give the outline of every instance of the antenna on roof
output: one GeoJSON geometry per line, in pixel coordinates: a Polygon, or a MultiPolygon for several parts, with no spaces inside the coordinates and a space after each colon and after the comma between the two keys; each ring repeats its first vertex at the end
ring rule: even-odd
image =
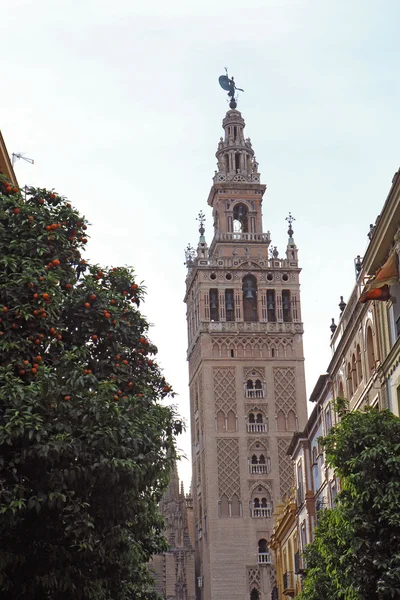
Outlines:
{"type": "Polygon", "coordinates": [[[34,164],[34,160],[25,156],[25,154],[20,152],[21,153],[12,153],[12,165],[13,167],[17,159],[21,159],[31,164],[34,164]]]}

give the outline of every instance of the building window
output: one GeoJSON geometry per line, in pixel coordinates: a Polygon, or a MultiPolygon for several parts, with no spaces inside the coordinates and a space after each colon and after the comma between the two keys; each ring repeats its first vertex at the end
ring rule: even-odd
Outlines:
{"type": "Polygon", "coordinates": [[[370,326],[367,327],[366,342],[367,359],[368,369],[369,373],[368,374],[370,378],[375,371],[375,357],[373,339],[372,330],[370,326]]]}
{"type": "Polygon", "coordinates": [[[328,434],[332,426],[332,420],[330,407],[328,406],[326,410],[325,411],[325,433],[328,434]]]}
{"type": "Polygon", "coordinates": [[[347,383],[348,387],[349,397],[350,399],[353,395],[353,387],[352,374],[351,365],[352,364],[348,363],[347,368],[347,383]]]}
{"type": "Polygon", "coordinates": [[[313,466],[316,466],[318,461],[317,456],[318,452],[317,451],[317,447],[315,446],[313,446],[312,453],[312,460],[313,466]]]}
{"type": "Polygon", "coordinates": [[[356,363],[356,359],[354,353],[353,353],[352,357],[351,366],[352,386],[354,392],[355,392],[358,386],[357,373],[356,363]]]}
{"type": "Polygon", "coordinates": [[[360,346],[358,343],[356,351],[356,364],[357,376],[358,384],[360,384],[363,378],[362,371],[361,352],[360,346]]]}

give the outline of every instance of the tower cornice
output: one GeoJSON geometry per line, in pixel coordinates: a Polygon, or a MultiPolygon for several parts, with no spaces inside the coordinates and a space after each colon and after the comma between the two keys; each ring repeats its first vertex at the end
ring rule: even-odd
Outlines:
{"type": "Polygon", "coordinates": [[[207,202],[213,208],[216,196],[222,199],[229,199],[230,196],[239,196],[244,199],[246,195],[252,196],[254,200],[254,195],[260,195],[262,199],[267,187],[266,184],[262,184],[257,182],[224,182],[214,183],[211,187],[207,202]]]}

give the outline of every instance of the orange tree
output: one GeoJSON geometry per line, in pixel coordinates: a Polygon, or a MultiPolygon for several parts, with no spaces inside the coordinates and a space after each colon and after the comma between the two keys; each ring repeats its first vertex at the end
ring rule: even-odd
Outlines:
{"type": "Polygon", "coordinates": [[[147,562],[151,554],[164,549],[163,526],[157,505],[168,481],[172,461],[175,455],[175,437],[182,425],[173,409],[160,401],[166,396],[174,396],[153,358],[156,349],[147,338],[148,324],[138,309],[144,291],[129,268],[101,268],[87,263],[80,255],[86,243],[86,222],[69,203],[52,191],[29,188],[24,196],[0,175],[0,597],[18,600],[71,599],[121,600],[153,597],[147,562]]]}

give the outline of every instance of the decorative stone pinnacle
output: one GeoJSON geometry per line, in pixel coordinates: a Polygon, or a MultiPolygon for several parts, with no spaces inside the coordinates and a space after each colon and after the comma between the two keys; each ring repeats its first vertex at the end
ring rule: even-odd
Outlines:
{"type": "Polygon", "coordinates": [[[206,220],[206,218],[203,212],[204,211],[200,211],[196,220],[198,220],[200,224],[199,231],[200,235],[203,236],[204,236],[205,230],[204,224],[206,220]]]}
{"type": "Polygon", "coordinates": [[[187,247],[185,249],[185,264],[188,268],[191,266],[192,266],[195,255],[195,250],[189,243],[187,247]]]}
{"type": "Polygon", "coordinates": [[[292,223],[296,220],[291,214],[291,212],[289,212],[289,216],[284,220],[288,221],[289,227],[288,231],[287,232],[290,238],[291,236],[292,238],[294,231],[292,227],[292,223]]]}

